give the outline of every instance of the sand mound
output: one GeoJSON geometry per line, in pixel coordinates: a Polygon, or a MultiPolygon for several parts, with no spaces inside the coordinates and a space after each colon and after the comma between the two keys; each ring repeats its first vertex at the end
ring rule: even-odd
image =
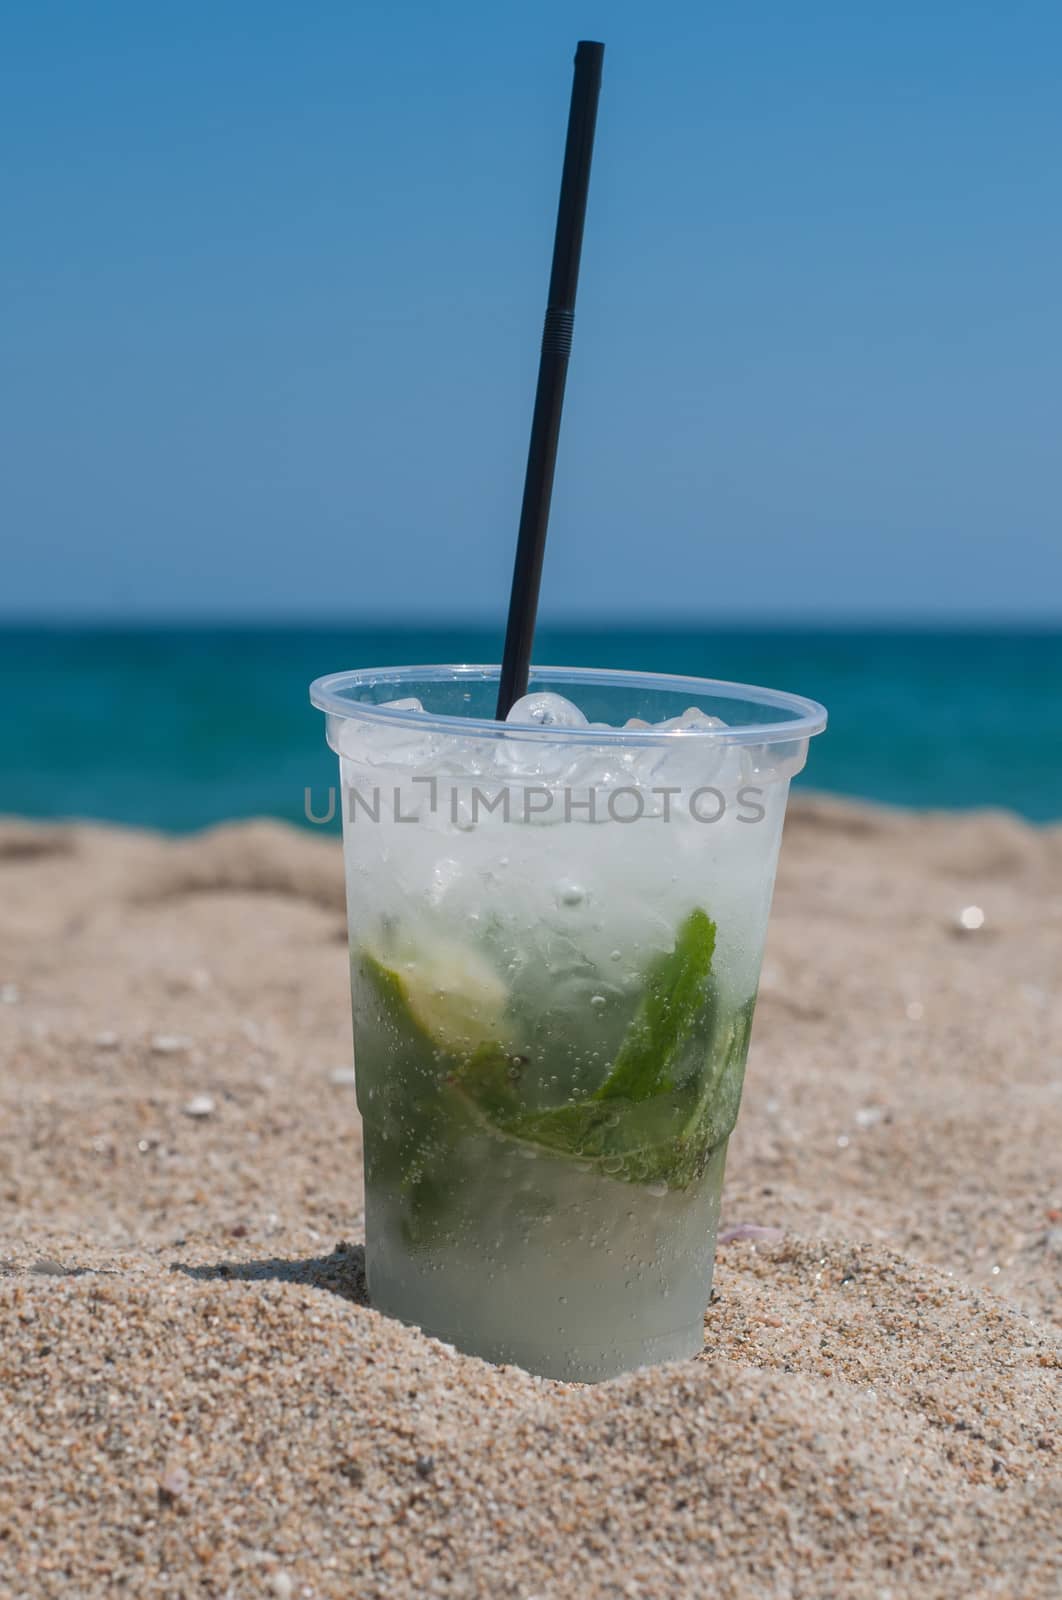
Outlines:
{"type": "Polygon", "coordinates": [[[788,833],[742,1116],[731,1150],[720,1261],[702,1358],[586,1390],[484,1365],[377,1315],[366,1303],[360,1235],[359,1133],[351,1086],[341,872],[335,844],[271,824],[230,827],[182,842],[121,830],[0,824],[0,1594],[16,1596],[658,1596],[1055,1596],[1062,1582],[1058,1559],[1062,1100],[1056,1072],[1062,1026],[1062,858],[1058,830],[1031,830],[1008,816],[920,817],[811,798],[797,806],[788,833]]]}

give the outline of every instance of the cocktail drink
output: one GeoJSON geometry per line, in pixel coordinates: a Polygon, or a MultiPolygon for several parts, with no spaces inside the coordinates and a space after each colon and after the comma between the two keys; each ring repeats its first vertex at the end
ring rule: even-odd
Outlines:
{"type": "Polygon", "coordinates": [[[474,1354],[559,1378],[593,1380],[700,1350],[711,1279],[727,1140],[737,1116],[789,778],[804,764],[808,738],[826,724],[822,707],[790,695],[709,681],[569,669],[539,670],[505,724],[493,721],[497,669],[445,667],[361,671],[318,680],[311,690],[340,759],[355,1041],[356,1092],[364,1130],[367,1273],[372,1305],[474,1354]]]}

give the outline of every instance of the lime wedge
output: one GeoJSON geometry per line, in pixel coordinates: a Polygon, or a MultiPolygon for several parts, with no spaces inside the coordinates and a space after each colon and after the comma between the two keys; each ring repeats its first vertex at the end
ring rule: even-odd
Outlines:
{"type": "Polygon", "coordinates": [[[502,1045],[508,1034],[505,1016],[509,995],[506,985],[489,963],[473,948],[448,941],[444,943],[400,943],[384,952],[363,944],[360,953],[377,987],[404,1011],[437,1048],[452,1056],[465,1056],[484,1045],[502,1045]]]}

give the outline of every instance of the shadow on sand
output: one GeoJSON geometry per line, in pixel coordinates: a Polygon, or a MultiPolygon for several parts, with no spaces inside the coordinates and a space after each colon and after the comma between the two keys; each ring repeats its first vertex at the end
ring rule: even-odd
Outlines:
{"type": "Polygon", "coordinates": [[[369,1306],[366,1284],[364,1246],[341,1243],[330,1255],[307,1258],[273,1258],[226,1261],[200,1265],[170,1264],[172,1270],[199,1281],[242,1281],[251,1282],[274,1281],[303,1284],[328,1291],[361,1306],[369,1306]]]}

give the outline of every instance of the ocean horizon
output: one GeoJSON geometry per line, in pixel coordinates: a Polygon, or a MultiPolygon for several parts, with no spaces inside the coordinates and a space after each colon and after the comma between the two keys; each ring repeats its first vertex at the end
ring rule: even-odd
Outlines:
{"type": "MultiPolygon", "coordinates": [[[[312,677],[348,668],[450,661],[498,661],[504,629],[479,623],[416,625],[354,620],[349,622],[120,624],[16,623],[0,625],[0,688],[6,715],[0,812],[44,819],[89,819],[187,832],[224,819],[266,815],[304,823],[307,788],[321,801],[336,777],[320,714],[309,705],[307,690],[312,677]]],[[[1062,819],[1062,625],[792,625],[752,628],[736,623],[628,623],[543,623],[537,631],[535,658],[542,665],[598,666],[740,680],[809,696],[826,704],[831,724],[813,743],[801,787],[912,808],[1005,808],[1035,823],[1062,819]]]]}

